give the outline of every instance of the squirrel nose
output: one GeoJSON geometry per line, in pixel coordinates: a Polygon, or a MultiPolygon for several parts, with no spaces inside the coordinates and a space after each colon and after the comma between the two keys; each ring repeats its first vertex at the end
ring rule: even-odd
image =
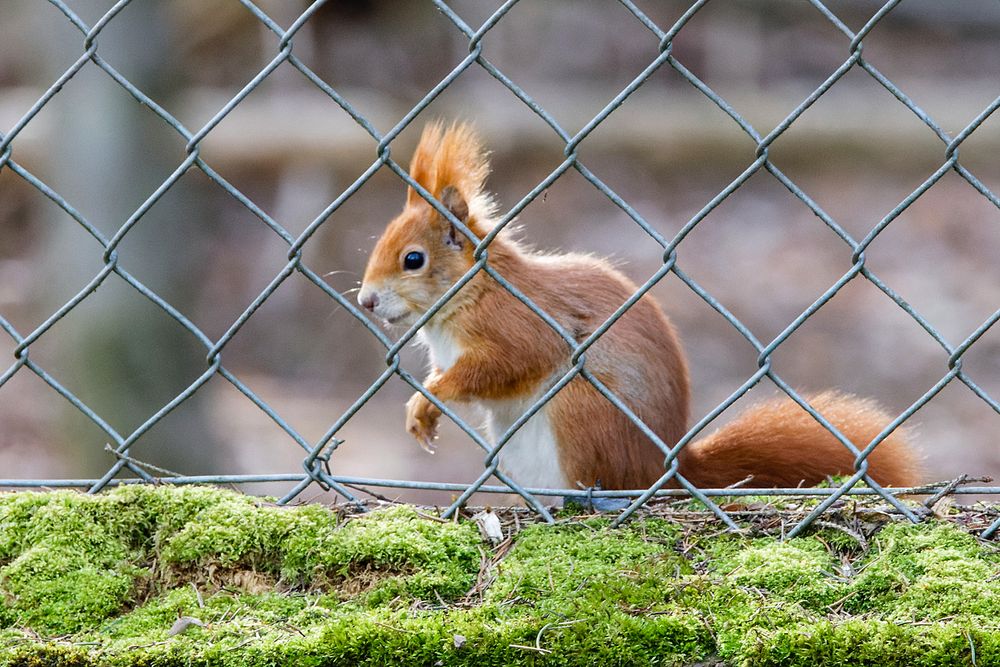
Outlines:
{"type": "Polygon", "coordinates": [[[379,302],[377,294],[373,292],[371,293],[359,295],[359,304],[369,311],[373,311],[378,306],[379,302]]]}

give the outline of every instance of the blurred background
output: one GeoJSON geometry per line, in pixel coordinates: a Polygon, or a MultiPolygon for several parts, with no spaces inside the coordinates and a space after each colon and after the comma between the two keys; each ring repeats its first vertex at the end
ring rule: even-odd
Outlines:
{"type": "MultiPolygon", "coordinates": [[[[375,161],[376,143],[334,102],[286,62],[275,70],[204,139],[200,155],[220,174],[296,237],[375,161]]],[[[851,268],[851,249],[771,175],[762,170],[707,216],[678,248],[678,264],[766,343],[851,268]]],[[[668,66],[663,66],[579,147],[580,160],[668,239],[755,160],[755,144],[733,121],[668,66]]],[[[110,238],[184,160],[186,141],[91,62],[86,64],[13,140],[11,157],[53,189],[110,238]]],[[[868,74],[855,67],[770,147],[772,162],[858,240],[945,162],[945,145],[868,74]]],[[[219,338],[285,265],[288,245],[200,170],[191,168],[139,221],[119,246],[120,265],[182,312],[213,340],[219,338]]],[[[191,334],[114,274],[30,347],[30,357],[121,433],[130,433],[204,372],[206,350],[191,334]]],[[[315,442],[385,369],[384,352],[370,332],[297,272],[284,282],[223,350],[222,362],[309,441],[315,442]]],[[[277,55],[279,39],[236,0],[133,1],[99,33],[97,54],[194,132],[199,129],[277,55]]],[[[765,135],[848,58],[849,39],[805,1],[710,2],[678,33],[672,54],[765,135]]],[[[522,1],[483,38],[484,55],[574,134],[658,55],[658,40],[618,2],[522,1]]],[[[956,346],[1000,307],[1000,210],[951,171],[884,230],[867,251],[867,265],[956,346]]],[[[468,54],[468,39],[431,4],[377,0],[330,0],[294,36],[294,53],[385,133],[468,54]]],[[[856,278],[774,352],[774,367],[789,384],[807,391],[833,387],[876,398],[895,415],[901,413],[948,372],[947,355],[910,317],[867,280],[856,278]]],[[[954,137],[1000,94],[1000,3],[905,0],[864,39],[864,56],[954,137]]],[[[101,246],[62,210],[7,167],[0,169],[0,315],[26,336],[94,278],[103,267],[101,246]]],[[[137,458],[184,474],[300,472],[303,451],[245,396],[216,376],[141,438],[131,453],[137,458]]],[[[552,130],[483,69],[474,65],[442,93],[392,144],[392,156],[405,165],[425,120],[462,118],[476,123],[493,153],[490,186],[506,211],[562,162],[564,148],[552,130]]],[[[104,433],[25,367],[0,388],[0,478],[91,478],[111,467],[104,433]]],[[[344,441],[331,461],[335,474],[469,483],[481,472],[483,453],[455,427],[446,424],[436,457],[419,450],[402,429],[408,386],[394,378],[337,434],[344,441]]],[[[614,257],[629,276],[641,283],[661,265],[661,247],[572,169],[522,212],[522,237],[541,249],[585,251],[614,257]]],[[[84,50],[83,37],[54,6],[34,0],[5,0],[0,7],[0,132],[7,133],[84,50]]],[[[710,411],[757,370],[755,350],[723,319],[672,274],[653,290],[680,331],[691,363],[695,420],[710,411]]],[[[932,478],[1000,474],[1000,416],[961,383],[953,382],[910,420],[932,478]]],[[[384,167],[328,218],[304,248],[305,263],[341,293],[356,287],[374,240],[402,205],[406,188],[384,167]]],[[[995,193],[1000,191],[1000,119],[996,113],[961,146],[961,163],[995,193]]],[[[990,329],[965,355],[962,368],[995,400],[1000,398],[1000,330],[990,329]]],[[[827,4],[853,31],[861,28],[881,3],[843,0],[827,4]]],[[[665,30],[690,3],[660,0],[636,3],[665,30]]],[[[450,6],[472,27],[480,26],[497,8],[476,0],[455,0],[450,6]]],[[[281,26],[290,26],[308,3],[272,0],[259,4],[281,26]]],[[[112,5],[111,0],[66,0],[90,26],[112,5]]],[[[777,391],[767,379],[710,427],[777,391]]],[[[430,503],[447,502],[450,493],[383,490],[386,495],[430,503]]],[[[0,332],[1,373],[13,362],[14,341],[0,332]]],[[[427,361],[412,345],[403,364],[419,375],[427,361]]],[[[247,487],[251,491],[281,494],[290,484],[247,487]]]]}

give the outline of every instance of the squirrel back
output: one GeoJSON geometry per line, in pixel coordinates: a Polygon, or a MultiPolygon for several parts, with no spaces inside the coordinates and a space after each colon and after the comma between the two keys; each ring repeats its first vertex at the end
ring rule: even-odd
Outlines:
{"type": "MultiPolygon", "coordinates": [[[[663,475],[664,453],[612,402],[620,400],[669,448],[687,432],[689,417],[689,382],[687,366],[677,333],[652,296],[642,296],[586,351],[583,369],[526,421],[520,417],[551,387],[572,370],[570,346],[548,323],[487,272],[478,270],[425,324],[419,335],[431,353],[431,369],[424,386],[441,401],[475,402],[485,409],[491,439],[509,438],[499,454],[500,469],[526,487],[562,488],[599,485],[608,489],[648,487],[663,475]]],[[[716,433],[685,446],[679,456],[679,472],[699,487],[724,487],[752,476],[751,487],[791,487],[816,484],[827,476],[853,473],[853,455],[790,398],[759,405],[716,433]]],[[[388,226],[370,256],[358,297],[359,303],[389,324],[412,325],[473,268],[475,245],[410,187],[404,209],[388,226]]],[[[576,254],[544,254],[529,250],[502,231],[487,247],[488,266],[550,316],[578,342],[586,339],[638,290],[636,285],[602,258],[576,254]]],[[[426,126],[410,167],[410,175],[480,239],[496,226],[494,203],[483,187],[489,168],[480,140],[468,125],[455,124],[447,129],[436,123],[426,126]]],[[[806,399],[861,450],[892,420],[869,401],[829,391],[806,399]]],[[[882,485],[911,486],[920,479],[905,433],[898,431],[877,446],[868,460],[872,477],[882,485]]],[[[407,404],[406,427],[422,446],[432,451],[440,411],[418,391],[407,404]]]]}

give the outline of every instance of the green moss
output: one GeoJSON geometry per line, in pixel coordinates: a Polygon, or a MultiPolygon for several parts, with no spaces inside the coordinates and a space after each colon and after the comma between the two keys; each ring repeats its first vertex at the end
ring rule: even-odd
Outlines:
{"type": "Polygon", "coordinates": [[[880,532],[872,551],[859,565],[860,574],[850,590],[851,598],[846,601],[845,607],[855,613],[877,611],[896,621],[934,621],[958,617],[979,617],[1000,619],[1000,586],[995,585],[1000,573],[1000,556],[995,549],[985,548],[974,537],[945,524],[915,526],[890,525],[880,532]]]}
{"type": "Polygon", "coordinates": [[[717,551],[715,565],[716,571],[737,587],[759,589],[768,599],[797,603],[808,609],[819,610],[835,600],[842,592],[833,574],[835,567],[832,555],[824,544],[814,537],[806,537],[795,541],[777,542],[772,539],[755,540],[747,544],[740,542],[729,542],[717,551]]]}
{"type": "Polygon", "coordinates": [[[284,524],[281,517],[275,509],[263,508],[255,512],[249,512],[239,503],[219,503],[205,508],[192,517],[191,521],[174,533],[159,539],[159,554],[164,565],[175,566],[205,567],[210,564],[220,567],[233,567],[238,565],[264,570],[273,570],[276,565],[275,553],[282,539],[293,526],[284,524]]]}
{"type": "Polygon", "coordinates": [[[737,665],[811,667],[818,665],[848,665],[860,667],[882,667],[886,665],[933,665],[942,667],[976,665],[981,667],[1000,664],[1000,634],[995,627],[987,629],[953,624],[916,628],[885,621],[865,619],[834,623],[827,621],[795,625],[759,635],[756,641],[748,642],[747,650],[737,665]],[[973,663],[973,649],[976,659],[973,663]]]}
{"type": "Polygon", "coordinates": [[[482,542],[472,522],[442,522],[403,505],[348,519],[322,506],[283,508],[231,492],[199,488],[125,487],[96,497],[64,492],[0,495],[0,666],[27,665],[147,666],[407,665],[685,665],[722,658],[729,665],[969,665],[1000,665],[1000,557],[995,549],[950,524],[891,524],[870,538],[870,550],[840,531],[824,531],[790,541],[719,534],[717,524],[698,534],[661,519],[641,519],[615,530],[603,519],[562,519],[563,526],[528,525],[498,552],[482,542]],[[171,636],[171,626],[184,615],[203,622],[171,636]]]}
{"type": "Polygon", "coordinates": [[[574,609],[606,604],[638,606],[663,602],[670,582],[692,572],[690,564],[675,551],[677,530],[663,522],[631,524],[619,529],[611,529],[605,520],[591,520],[556,529],[543,525],[529,526],[519,534],[516,545],[500,565],[498,579],[489,590],[487,601],[497,603],[513,598],[528,601],[539,608],[564,607],[568,599],[574,609]]]}
{"type": "Polygon", "coordinates": [[[20,516],[25,523],[14,527],[12,533],[17,536],[9,542],[8,561],[0,570],[0,583],[6,596],[7,619],[19,621],[45,632],[72,632],[115,613],[124,605],[141,570],[130,562],[128,547],[110,533],[100,518],[98,501],[70,494],[57,494],[44,504],[12,503],[13,509],[7,517],[20,516]]]}
{"type": "Polygon", "coordinates": [[[48,494],[21,493],[0,495],[0,564],[4,564],[23,550],[28,542],[28,534],[32,527],[32,518],[39,508],[46,506],[50,500],[48,494]]]}
{"type": "Polygon", "coordinates": [[[374,604],[400,596],[449,599],[463,594],[473,585],[480,558],[478,530],[472,525],[428,520],[409,507],[397,506],[348,522],[340,530],[330,531],[328,519],[315,510],[303,513],[303,519],[282,544],[284,552],[283,570],[286,576],[345,581],[352,579],[361,584],[372,583],[366,603],[374,604]]]}

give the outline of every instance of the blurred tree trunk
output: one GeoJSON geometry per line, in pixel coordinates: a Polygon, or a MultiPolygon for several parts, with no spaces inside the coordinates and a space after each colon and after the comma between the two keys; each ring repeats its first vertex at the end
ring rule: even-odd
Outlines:
{"type": "MultiPolygon", "coordinates": [[[[185,330],[116,275],[110,275],[98,290],[44,336],[57,339],[59,357],[52,363],[55,375],[125,437],[198,377],[205,368],[204,355],[185,330]]],[[[159,128],[164,124],[95,65],[89,62],[50,103],[58,117],[48,168],[53,187],[110,238],[183,159],[183,139],[159,128]]],[[[181,311],[190,313],[197,281],[189,256],[171,257],[169,253],[198,242],[196,223],[204,224],[204,205],[200,197],[184,196],[183,209],[165,204],[143,217],[130,235],[141,229],[142,245],[127,240],[121,247],[119,264],[181,311]]],[[[98,54],[155,101],[170,108],[164,94],[176,73],[169,40],[170,31],[157,3],[135,2],[122,9],[98,37],[98,54]]],[[[204,395],[194,395],[139,440],[130,452],[138,459],[183,472],[206,472],[214,467],[216,452],[204,414],[204,395]]],[[[58,274],[59,301],[45,305],[53,311],[99,272],[102,249],[61,211],[52,207],[42,257],[51,274],[58,274]]],[[[75,416],[66,418],[66,456],[79,459],[75,466],[83,474],[101,474],[111,466],[115,458],[102,450],[107,438],[75,416]]],[[[83,35],[78,40],[51,41],[41,49],[53,81],[83,52],[83,35]]],[[[72,5],[82,19],[93,25],[110,4],[107,0],[80,0],[72,5]]]]}

